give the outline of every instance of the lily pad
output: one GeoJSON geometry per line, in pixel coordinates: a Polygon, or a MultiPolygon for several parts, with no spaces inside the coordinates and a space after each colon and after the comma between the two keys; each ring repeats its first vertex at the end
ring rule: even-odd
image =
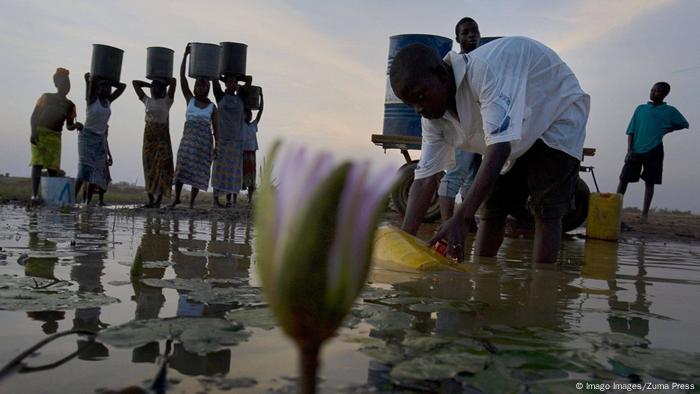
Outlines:
{"type": "Polygon", "coordinates": [[[450,379],[463,372],[474,374],[484,369],[488,358],[484,356],[479,356],[467,353],[459,353],[455,354],[446,354],[428,355],[405,361],[395,366],[391,371],[390,376],[398,381],[411,380],[435,380],[450,379]]]}
{"type": "MultiPolygon", "coordinates": [[[[219,376],[214,377],[203,377],[198,380],[205,388],[209,388],[209,386],[214,386],[218,390],[225,391],[229,391],[238,388],[248,388],[253,387],[258,384],[257,380],[249,377],[228,378],[219,376]]],[[[209,391],[205,389],[205,392],[209,391]]]]}
{"type": "MultiPolygon", "coordinates": [[[[424,300],[414,304],[409,307],[410,311],[433,313],[431,312],[451,311],[468,313],[478,310],[473,304],[467,301],[453,300],[424,300]]],[[[478,307],[483,308],[483,304],[479,304],[478,307]]]]}
{"type": "Polygon", "coordinates": [[[129,281],[124,281],[114,280],[116,281],[111,281],[107,283],[108,285],[115,286],[122,286],[131,284],[131,282],[129,281]]]}
{"type": "Polygon", "coordinates": [[[546,351],[520,350],[516,350],[514,351],[508,351],[501,354],[499,359],[505,363],[508,367],[522,369],[559,369],[565,367],[566,362],[560,358],[546,351]]]}
{"type": "Polygon", "coordinates": [[[120,302],[116,298],[97,293],[79,293],[65,288],[70,283],[66,281],[55,281],[37,278],[23,277],[17,277],[9,275],[0,275],[0,310],[36,311],[59,310],[70,310],[82,308],[90,308],[120,302]]]}
{"type": "Polygon", "coordinates": [[[668,380],[687,381],[691,379],[700,377],[700,354],[666,349],[656,349],[628,348],[625,352],[612,357],[612,359],[626,367],[634,370],[643,371],[651,375],[668,380]]]}
{"type": "Polygon", "coordinates": [[[404,357],[401,347],[394,345],[387,345],[385,342],[380,345],[368,345],[362,347],[358,350],[371,358],[384,364],[393,365],[398,363],[404,359],[404,357]]]}
{"type": "Polygon", "coordinates": [[[409,355],[414,354],[416,355],[442,353],[462,353],[464,352],[474,354],[487,355],[488,353],[481,344],[469,338],[461,337],[430,335],[424,336],[409,336],[404,339],[402,343],[403,347],[408,350],[409,355]]]}
{"type": "Polygon", "coordinates": [[[140,281],[147,286],[159,288],[167,288],[186,291],[195,291],[210,288],[211,285],[200,279],[183,279],[179,278],[171,279],[144,278],[140,281]]]}
{"type": "Polygon", "coordinates": [[[110,327],[100,332],[98,340],[113,346],[123,348],[131,348],[139,346],[155,341],[167,339],[179,340],[187,351],[193,352],[201,355],[219,350],[224,346],[233,346],[247,340],[250,334],[243,330],[243,326],[239,323],[220,319],[206,318],[172,318],[164,319],[135,320],[118,326],[110,327]]]}
{"type": "Polygon", "coordinates": [[[274,317],[268,308],[258,308],[254,309],[242,309],[226,312],[226,319],[236,321],[246,326],[261,328],[267,330],[272,330],[278,325],[274,317]]]}
{"type": "Polygon", "coordinates": [[[563,350],[567,348],[567,342],[561,341],[559,336],[554,335],[548,337],[524,329],[520,331],[505,333],[495,333],[487,339],[500,350],[505,351],[516,351],[520,350],[525,351],[530,350],[535,351],[543,349],[552,350],[563,350]]]}
{"type": "MultiPolygon", "coordinates": [[[[494,364],[472,376],[470,375],[460,376],[456,378],[461,383],[477,389],[484,393],[511,393],[522,392],[518,390],[520,383],[509,374],[508,370],[501,365],[494,364]]],[[[465,392],[472,392],[466,389],[465,392]]]]}
{"type": "Polygon", "coordinates": [[[603,335],[603,342],[608,345],[611,345],[615,347],[634,347],[645,346],[651,343],[646,339],[622,333],[609,332],[604,334],[603,335]]]}
{"type": "Polygon", "coordinates": [[[151,287],[170,288],[178,290],[187,291],[187,297],[190,301],[195,302],[209,304],[221,304],[239,306],[259,305],[265,303],[260,288],[249,286],[244,280],[228,280],[224,281],[216,280],[188,279],[166,279],[144,278],[141,282],[151,287]]]}
{"type": "Polygon", "coordinates": [[[425,336],[421,337],[408,337],[404,339],[402,345],[411,349],[418,352],[431,352],[446,346],[450,344],[450,340],[443,338],[432,336],[425,336]]]}
{"type": "Polygon", "coordinates": [[[405,292],[391,289],[387,289],[369,286],[366,286],[359,297],[367,301],[373,301],[396,297],[401,296],[405,294],[405,292]]]}
{"type": "Polygon", "coordinates": [[[409,305],[419,303],[424,299],[420,297],[400,296],[398,297],[386,298],[379,300],[382,303],[388,305],[409,305]]]}
{"type": "Polygon", "coordinates": [[[404,330],[410,328],[414,320],[414,317],[407,313],[396,311],[389,307],[370,304],[362,304],[351,310],[351,314],[356,317],[380,330],[404,330]]]}
{"type": "Polygon", "coordinates": [[[385,342],[381,339],[367,336],[363,335],[358,335],[345,333],[338,335],[338,339],[346,343],[352,343],[362,345],[362,347],[375,347],[384,346],[385,342]]]}
{"type": "MultiPolygon", "coordinates": [[[[144,269],[149,269],[166,268],[174,265],[176,263],[169,261],[142,261],[140,263],[144,269]]],[[[122,265],[130,267],[133,266],[133,263],[124,261],[120,261],[119,264],[122,265]]]]}
{"type": "Polygon", "coordinates": [[[180,248],[179,253],[185,256],[194,257],[225,257],[225,255],[204,250],[191,250],[181,249],[180,248]]]}

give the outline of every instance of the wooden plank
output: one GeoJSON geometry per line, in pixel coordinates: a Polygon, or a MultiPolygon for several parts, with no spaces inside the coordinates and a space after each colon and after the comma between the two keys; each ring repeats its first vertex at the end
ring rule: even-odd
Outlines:
{"type": "MultiPolygon", "coordinates": [[[[422,141],[421,137],[413,136],[385,135],[381,134],[372,134],[371,140],[374,144],[379,145],[407,146],[411,145],[414,146],[420,146],[422,141]]],[[[596,148],[583,148],[583,156],[594,156],[596,152],[596,148]]]]}
{"type": "Polygon", "coordinates": [[[584,146],[583,151],[583,156],[594,156],[596,152],[596,148],[585,148],[584,146]]]}
{"type": "Polygon", "coordinates": [[[372,134],[371,141],[376,144],[397,144],[420,145],[421,143],[421,137],[413,136],[384,135],[382,134],[372,134]]]}

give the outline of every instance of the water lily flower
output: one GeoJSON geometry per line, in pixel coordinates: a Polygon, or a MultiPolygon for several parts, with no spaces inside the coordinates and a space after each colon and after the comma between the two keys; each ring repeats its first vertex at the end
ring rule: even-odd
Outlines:
{"type": "Polygon", "coordinates": [[[386,206],[388,194],[396,179],[396,170],[390,167],[372,172],[369,163],[336,162],[329,153],[310,153],[302,148],[287,148],[281,151],[276,143],[262,172],[262,180],[255,210],[257,266],[267,301],[285,333],[295,341],[302,353],[302,392],[314,392],[319,349],[322,343],[334,334],[364,285],[370,266],[374,236],[380,217],[386,206]],[[272,165],[278,168],[278,175],[273,183],[272,165]]]}

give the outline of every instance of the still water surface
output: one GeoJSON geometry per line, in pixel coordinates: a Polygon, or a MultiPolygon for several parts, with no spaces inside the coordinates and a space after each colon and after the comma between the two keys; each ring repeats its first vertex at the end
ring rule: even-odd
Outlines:
{"type": "MultiPolygon", "coordinates": [[[[502,392],[525,389],[534,392],[576,392],[575,382],[649,382],[657,384],[700,383],[700,257],[700,247],[684,244],[652,243],[630,240],[618,244],[573,238],[565,240],[558,266],[533,266],[529,261],[531,240],[507,239],[497,258],[466,265],[470,272],[411,273],[376,267],[370,276],[371,283],[337,337],[323,349],[322,390],[326,392],[389,392],[393,390],[459,392],[502,392]]],[[[107,210],[78,211],[64,214],[51,211],[28,212],[18,207],[0,207],[0,307],[0,363],[4,365],[20,352],[52,333],[78,328],[100,331],[102,336],[67,363],[45,371],[10,375],[0,382],[0,392],[44,393],[49,392],[91,393],[103,389],[118,389],[133,385],[146,387],[156,374],[163,355],[168,352],[170,392],[258,392],[272,390],[293,391],[297,364],[295,349],[267,315],[255,273],[252,218],[247,210],[231,214],[128,214],[107,210]],[[48,302],[46,291],[64,292],[73,296],[68,302],[48,302]],[[41,296],[32,303],[17,299],[17,286],[41,296]],[[212,319],[199,329],[181,330],[195,326],[181,319],[212,319]],[[52,284],[42,291],[31,288],[52,284]],[[166,336],[175,339],[166,347],[166,336]]],[[[32,365],[51,363],[83,347],[87,339],[71,335],[51,343],[28,361],[32,365]]]]}

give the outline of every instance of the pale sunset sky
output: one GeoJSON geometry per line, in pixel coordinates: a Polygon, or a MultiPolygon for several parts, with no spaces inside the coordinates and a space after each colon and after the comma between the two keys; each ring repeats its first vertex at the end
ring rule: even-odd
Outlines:
{"type": "MultiPolygon", "coordinates": [[[[71,98],[77,105],[79,121],[84,121],[85,108],[83,74],[89,71],[92,43],[108,44],[125,50],[121,79],[129,85],[125,94],[113,104],[110,125],[110,144],[115,163],[112,169],[113,180],[143,183],[141,156],[144,109],[130,85],[131,80],[145,78],[146,47],[165,46],[175,50],[176,75],[186,42],[236,41],[248,44],[248,72],[265,91],[265,112],[260,125],[258,161],[276,138],[332,151],[345,158],[364,159],[400,166],[403,160],[398,151],[384,151],[370,142],[370,134],[381,132],[389,35],[424,32],[454,38],[454,25],[464,15],[477,19],[483,36],[527,35],[555,49],[575,72],[584,90],[591,95],[592,103],[585,146],[597,148],[597,155],[583,163],[594,166],[602,191],[614,191],[626,150],[625,129],[636,106],[647,101],[651,84],[664,79],[673,86],[666,102],[677,107],[690,122],[691,128],[665,136],[664,184],[657,189],[653,206],[700,212],[698,169],[700,165],[700,53],[697,42],[700,35],[700,0],[451,1],[208,1],[196,2],[176,1],[58,1],[0,0],[0,45],[2,74],[0,172],[20,176],[30,175],[29,116],[40,93],[54,90],[52,76],[57,66],[71,70],[71,98]]],[[[62,166],[71,177],[77,173],[77,135],[65,130],[63,140],[62,166]]],[[[171,136],[175,153],[183,130],[185,104],[179,89],[170,116],[171,136]]],[[[643,192],[642,184],[631,184],[624,205],[640,206],[643,192]]],[[[593,189],[590,173],[581,175],[593,189]]]]}

